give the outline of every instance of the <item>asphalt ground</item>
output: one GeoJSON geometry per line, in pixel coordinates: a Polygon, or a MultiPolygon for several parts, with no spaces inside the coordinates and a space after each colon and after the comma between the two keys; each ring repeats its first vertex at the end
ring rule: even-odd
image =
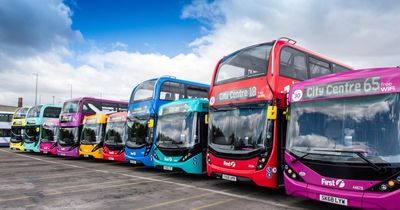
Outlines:
{"type": "Polygon", "coordinates": [[[206,175],[193,175],[176,172],[168,172],[146,167],[108,161],[88,159],[76,159],[16,151],[5,148],[0,148],[0,209],[128,209],[190,209],[194,210],[205,209],[305,209],[344,209],[342,207],[300,198],[286,196],[284,190],[272,190],[249,184],[231,182],[207,177],[206,175]]]}

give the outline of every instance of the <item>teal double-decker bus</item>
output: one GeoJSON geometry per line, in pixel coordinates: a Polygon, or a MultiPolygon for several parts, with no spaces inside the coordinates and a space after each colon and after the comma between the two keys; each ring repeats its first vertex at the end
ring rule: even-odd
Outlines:
{"type": "Polygon", "coordinates": [[[45,104],[40,104],[42,105],[37,105],[30,108],[27,114],[26,119],[26,123],[25,132],[23,138],[23,142],[24,142],[23,146],[25,151],[36,152],[40,152],[40,143],[42,136],[43,129],[42,126],[43,122],[48,119],[58,119],[61,111],[61,105],[45,104]]]}
{"type": "Polygon", "coordinates": [[[156,146],[153,157],[154,166],[157,168],[170,171],[181,171],[193,174],[201,174],[205,173],[206,167],[205,158],[207,146],[208,124],[208,100],[204,99],[193,98],[191,99],[181,99],[161,106],[158,115],[156,138],[156,146]]]}

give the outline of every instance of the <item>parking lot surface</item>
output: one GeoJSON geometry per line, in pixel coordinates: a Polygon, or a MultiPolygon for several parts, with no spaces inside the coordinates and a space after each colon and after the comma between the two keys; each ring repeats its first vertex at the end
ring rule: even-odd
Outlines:
{"type": "Polygon", "coordinates": [[[286,196],[284,190],[274,190],[263,188],[248,184],[230,182],[197,175],[193,175],[175,172],[168,172],[146,167],[114,162],[88,159],[76,159],[16,151],[5,148],[0,148],[0,209],[133,209],[231,209],[341,209],[341,207],[305,199],[286,196]]]}

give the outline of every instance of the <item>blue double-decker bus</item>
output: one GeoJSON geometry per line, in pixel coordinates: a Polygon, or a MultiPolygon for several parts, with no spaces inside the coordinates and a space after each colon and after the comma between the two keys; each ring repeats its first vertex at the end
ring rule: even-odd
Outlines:
{"type": "Polygon", "coordinates": [[[188,98],[208,98],[209,85],[182,80],[166,76],[145,81],[136,86],[132,92],[128,107],[128,138],[125,145],[125,156],[126,160],[133,164],[143,164],[147,166],[154,166],[153,161],[153,155],[156,139],[156,134],[155,136],[159,107],[162,105],[172,101],[188,98]]]}

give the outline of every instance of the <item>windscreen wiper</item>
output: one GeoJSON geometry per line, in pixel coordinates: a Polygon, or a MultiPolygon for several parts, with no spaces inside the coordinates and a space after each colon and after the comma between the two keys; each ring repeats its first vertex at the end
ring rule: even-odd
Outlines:
{"type": "Polygon", "coordinates": [[[309,155],[313,153],[309,153],[305,152],[307,153],[301,156],[299,156],[292,160],[291,163],[296,163],[298,161],[303,159],[309,155]]]}
{"type": "Polygon", "coordinates": [[[364,157],[362,153],[363,153],[362,151],[358,151],[344,150],[314,150],[316,151],[320,151],[335,152],[348,153],[355,154],[367,163],[376,171],[378,171],[376,172],[382,171],[382,167],[379,166],[369,160],[365,157],[364,157]]]}

